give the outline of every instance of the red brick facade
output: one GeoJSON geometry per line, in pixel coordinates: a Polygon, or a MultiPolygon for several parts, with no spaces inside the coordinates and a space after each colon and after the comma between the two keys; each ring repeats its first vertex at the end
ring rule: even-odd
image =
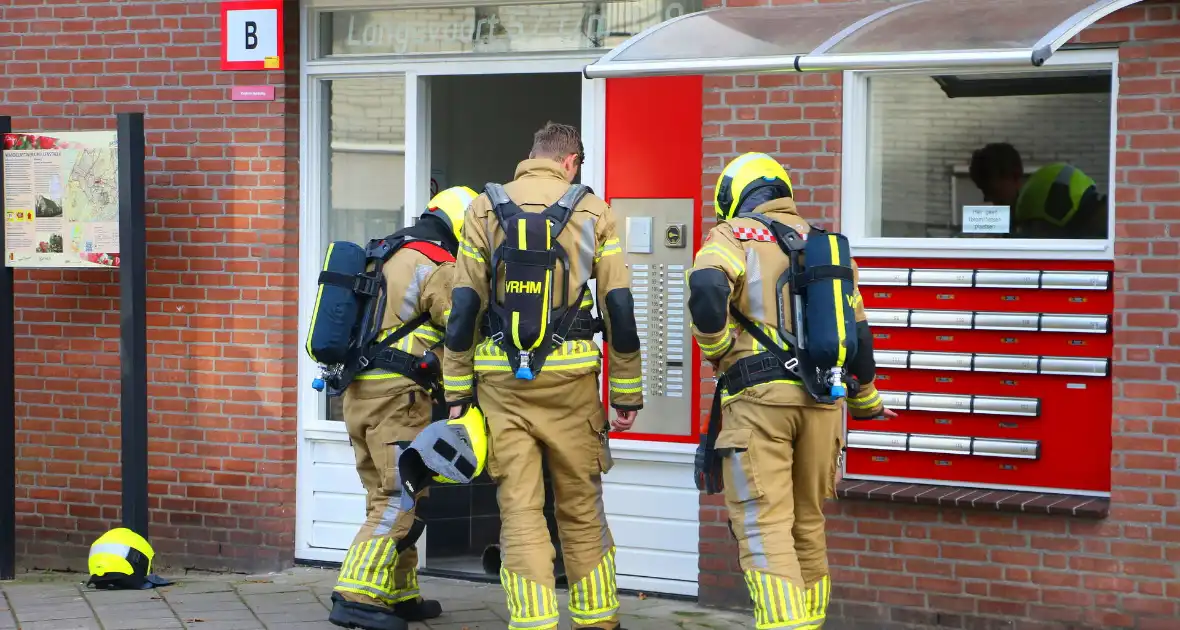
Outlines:
{"type": "MultiPolygon", "coordinates": [[[[1176,383],[1180,377],[1180,248],[1174,236],[1180,228],[1180,139],[1174,78],[1180,69],[1180,5],[1172,2],[1148,2],[1117,12],[1082,34],[1082,41],[1120,44],[1117,162],[1115,409],[1111,516],[1103,521],[990,513],[894,504],[843,501],[829,505],[829,541],[834,583],[831,614],[838,628],[888,629],[923,624],[940,627],[982,629],[1117,628],[1162,630],[1180,627],[1180,431],[1180,411],[1176,383]]],[[[838,220],[841,100],[840,76],[817,74],[706,79],[704,198],[711,201],[716,176],[725,162],[744,150],[773,151],[791,170],[803,209],[811,219],[838,220]]],[[[723,503],[716,497],[701,497],[701,602],[721,606],[748,606],[749,598],[739,572],[723,503]]],[[[728,4],[757,5],[769,2],[731,0],[728,4]]]]}
{"type": "MultiPolygon", "coordinates": [[[[116,112],[139,111],[146,113],[147,183],[151,540],[171,566],[267,570],[291,565],[294,547],[296,420],[295,408],[297,265],[298,46],[289,46],[285,72],[233,73],[220,72],[219,2],[133,0],[129,2],[13,0],[0,10],[0,115],[12,116],[14,131],[114,129],[116,112]],[[275,84],[276,102],[230,102],[230,84],[275,84]]],[[[95,537],[120,520],[118,278],[114,272],[16,272],[18,556],[21,566],[85,570],[86,550],[95,537]]],[[[288,3],[287,41],[298,41],[297,2],[288,3]]]]}
{"type": "MultiPolygon", "coordinates": [[[[288,1],[286,72],[229,73],[219,71],[219,3],[194,1],[12,0],[0,9],[0,115],[12,116],[15,131],[113,128],[115,111],[144,111],[148,118],[149,346],[152,542],[171,566],[257,570],[285,567],[293,561],[295,514],[298,210],[298,3],[288,1]],[[275,84],[276,102],[231,102],[229,85],[275,84]]],[[[1105,522],[846,501],[831,504],[830,537],[836,587],[831,614],[849,627],[883,629],[916,622],[952,628],[1100,628],[1174,629],[1180,616],[1180,404],[1180,244],[1180,100],[1174,92],[1180,65],[1180,2],[1146,2],[1115,14],[1082,36],[1089,41],[1120,42],[1115,400],[1112,512],[1105,522]]],[[[17,272],[18,555],[24,567],[83,569],[86,547],[97,534],[119,522],[118,276],[104,271],[17,272]]],[[[790,169],[804,212],[825,224],[840,220],[841,77],[835,73],[705,78],[703,198],[711,201],[713,182],[725,162],[744,150],[770,151],[790,169]]],[[[748,602],[720,500],[701,497],[700,594],[706,604],[743,606],[748,602]]],[[[730,6],[767,4],[766,0],[729,0],[730,6]]],[[[706,203],[705,229],[712,224],[712,207],[706,203]]]]}

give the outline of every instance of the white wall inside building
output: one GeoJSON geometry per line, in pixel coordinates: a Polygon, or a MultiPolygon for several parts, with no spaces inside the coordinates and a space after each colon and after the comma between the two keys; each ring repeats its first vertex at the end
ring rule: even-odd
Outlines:
{"type": "Polygon", "coordinates": [[[916,237],[941,236],[952,219],[952,207],[982,202],[982,197],[965,172],[973,151],[993,142],[1009,142],[1020,152],[1026,169],[1058,161],[1070,162],[1094,179],[1100,192],[1107,193],[1110,156],[1110,94],[1060,94],[1050,95],[949,98],[931,77],[923,75],[884,75],[870,77],[871,129],[869,153],[870,170],[879,170],[882,225],[881,237],[916,237]],[[960,168],[958,202],[952,196],[952,168],[960,168]]]}

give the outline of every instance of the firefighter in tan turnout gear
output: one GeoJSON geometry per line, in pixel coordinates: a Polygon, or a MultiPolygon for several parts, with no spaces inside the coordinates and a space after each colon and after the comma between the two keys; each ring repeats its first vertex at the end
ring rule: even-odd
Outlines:
{"type": "Polygon", "coordinates": [[[578,130],[551,122],[535,134],[531,157],[517,166],[515,180],[501,187],[491,183],[470,207],[465,222],[445,343],[444,386],[452,417],[476,403],[487,417],[490,437],[488,469],[497,486],[501,517],[502,585],[506,591],[511,630],[557,628],[559,617],[553,572],[555,555],[543,514],[542,452],[546,453],[557,503],[556,513],[566,572],[571,586],[569,606],[575,628],[618,629],[618,603],[615,576],[615,548],[603,510],[601,475],[612,467],[607,440],[609,429],[628,430],[642,406],[641,363],[629,281],[611,207],[583,186],[570,185],[584,156],[578,130]],[[610,403],[616,413],[608,427],[598,388],[602,352],[591,339],[598,327],[588,283],[595,278],[598,306],[610,352],[610,403]]]}
{"type": "Polygon", "coordinates": [[[757,628],[817,629],[824,624],[830,589],[822,508],[825,499],[834,496],[835,473],[842,446],[842,413],[837,403],[849,386],[847,405],[857,419],[891,414],[872,385],[874,369],[871,341],[846,240],[841,235],[814,230],[797,212],[787,171],[768,155],[753,153],[740,156],[723,170],[714,193],[718,223],[699,250],[689,277],[692,331],[706,358],[713,364],[719,380],[709,429],[714,442],[698,452],[698,485],[712,493],[723,485],[731,526],[740,548],[740,563],[752,598],[757,628]],[[807,352],[796,352],[797,337],[806,337],[807,352]],[[794,292],[797,285],[806,286],[806,300],[794,292]]]}
{"type": "Polygon", "coordinates": [[[386,289],[384,311],[377,343],[405,328],[406,335],[376,355],[369,366],[360,370],[342,394],[345,423],[356,457],[356,467],[367,494],[367,518],[346,554],[332,597],[334,605],[329,620],[337,626],[370,630],[405,630],[409,622],[434,618],[442,614],[439,602],[420,598],[416,573],[418,559],[414,543],[421,533],[422,523],[416,519],[408,494],[396,495],[400,487],[397,466],[401,450],[432,422],[432,391],[437,391],[440,368],[437,356],[445,332],[455,268],[454,263],[465,210],[476,194],[470,188],[455,187],[443,191],[433,198],[416,225],[398,233],[408,237],[381,267],[386,289]]]}

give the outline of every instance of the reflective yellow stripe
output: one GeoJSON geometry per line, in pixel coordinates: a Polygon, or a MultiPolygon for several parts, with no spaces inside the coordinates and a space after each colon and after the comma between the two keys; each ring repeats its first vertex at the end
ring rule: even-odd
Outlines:
{"type": "MultiPolygon", "coordinates": [[[[542,369],[546,371],[571,370],[596,367],[601,364],[601,352],[595,344],[586,340],[569,340],[557,347],[547,358],[542,369]]],[[[474,369],[476,373],[511,371],[507,356],[502,349],[488,338],[477,346],[474,357],[474,369]]]]}
{"type": "Polygon", "coordinates": [[[334,590],[368,596],[389,605],[417,598],[419,593],[416,575],[409,576],[406,583],[399,588],[394,583],[392,574],[398,558],[396,542],[392,537],[383,537],[368,540],[350,547],[342,564],[340,573],[334,590]]]}
{"type": "Polygon", "coordinates": [[[743,262],[732,254],[716,243],[711,243],[700,250],[697,254],[698,258],[702,255],[712,253],[717,255],[730,265],[735,275],[740,276],[745,273],[745,266],[743,262]]]}
{"type": "Polygon", "coordinates": [[[826,577],[806,592],[783,578],[754,570],[743,573],[754,604],[755,627],[759,630],[777,629],[788,630],[809,630],[821,628],[826,616],[826,605],[822,610],[816,605],[809,605],[809,601],[817,604],[822,600],[826,600],[829,582],[826,581],[826,577]]]}
{"type": "Polygon", "coordinates": [[[628,378],[612,378],[610,380],[610,390],[615,393],[627,394],[634,393],[642,393],[642,377],[628,378]]]}
{"type": "MultiPolygon", "coordinates": [[[[846,334],[844,312],[842,280],[834,279],[833,292],[839,347],[836,367],[842,367],[846,359],[846,334]]],[[[834,234],[828,235],[831,252],[831,265],[839,266],[840,262],[838,242],[834,234]]]]}
{"type": "MultiPolygon", "coordinates": [[[[780,336],[776,327],[760,323],[761,322],[754,322],[756,326],[774,342],[778,348],[785,350],[789,349],[789,344],[784,343],[780,336]]],[[[752,342],[751,349],[756,352],[760,352],[769,350],[751,335],[752,342]]]]}
{"type": "Polygon", "coordinates": [[[510,630],[546,630],[558,627],[559,615],[556,595],[554,591],[501,567],[500,575],[501,583],[507,595],[507,606],[510,617],[508,626],[510,630]]]}
{"type": "Polygon", "coordinates": [[[473,388],[474,377],[472,373],[464,376],[444,376],[443,381],[444,391],[451,392],[461,391],[473,388]]]}
{"type": "Polygon", "coordinates": [[[849,406],[858,409],[871,409],[882,403],[882,399],[878,392],[874,392],[872,395],[864,398],[848,399],[849,406]]]}
{"type": "Polygon", "coordinates": [[[485,260],[479,250],[468,242],[466,241],[460,243],[460,253],[478,262],[483,263],[485,260]]]}
{"type": "Polygon", "coordinates": [[[598,262],[603,258],[612,255],[620,254],[622,251],[619,239],[617,237],[608,239],[598,248],[594,258],[594,262],[598,262]]]}
{"type": "Polygon", "coordinates": [[[703,352],[708,355],[720,354],[730,346],[733,340],[732,336],[728,334],[715,344],[707,344],[701,343],[698,338],[698,344],[703,352]]]}
{"type": "Polygon", "coordinates": [[[617,615],[619,607],[615,571],[615,549],[612,547],[595,568],[586,576],[571,586],[569,604],[572,620],[579,625],[593,625],[612,620],[617,615]]]}
{"type": "MultiPolygon", "coordinates": [[[[320,306],[324,286],[320,284],[317,289],[316,299],[313,306],[312,317],[308,330],[305,346],[306,351],[313,360],[319,362],[319,360],[314,354],[312,350],[312,333],[315,329],[317,319],[316,315],[320,306]]],[[[334,246],[332,242],[326,252],[322,271],[328,271],[328,263],[331,257],[334,246]]]]}

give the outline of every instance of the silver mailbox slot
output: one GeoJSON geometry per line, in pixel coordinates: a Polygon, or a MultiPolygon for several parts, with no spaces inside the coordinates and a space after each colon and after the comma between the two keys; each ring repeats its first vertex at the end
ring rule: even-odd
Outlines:
{"type": "Polygon", "coordinates": [[[910,318],[910,327],[930,328],[970,329],[972,325],[972,319],[973,313],[968,311],[912,311],[910,318]]]}
{"type": "Polygon", "coordinates": [[[874,350],[874,359],[877,367],[905,368],[908,364],[907,360],[909,351],[896,351],[874,350]]]}
{"type": "Polygon", "coordinates": [[[980,354],[975,356],[975,370],[985,372],[1037,373],[1037,356],[1005,355],[992,355],[980,354]]]}
{"type": "Polygon", "coordinates": [[[911,277],[911,286],[972,287],[973,270],[914,270],[911,277]]]}
{"type": "Polygon", "coordinates": [[[870,326],[887,327],[907,327],[909,324],[909,311],[904,309],[865,309],[866,318],[870,326]]]}
{"type": "Polygon", "coordinates": [[[975,318],[975,328],[982,330],[1021,330],[1034,331],[1038,330],[1038,323],[1039,315],[1035,313],[1030,314],[1024,313],[976,313],[975,318]]]}
{"type": "Polygon", "coordinates": [[[1037,460],[1040,454],[1040,441],[1034,441],[998,439],[974,438],[972,446],[972,454],[979,456],[1014,458],[1037,460]]]}
{"type": "Polygon", "coordinates": [[[1039,400],[1034,398],[1017,398],[974,396],[973,409],[974,413],[1006,415],[1028,416],[1033,417],[1039,416],[1039,400]]]}
{"type": "Polygon", "coordinates": [[[1045,357],[1041,359],[1040,372],[1044,374],[1097,376],[1102,377],[1107,375],[1108,361],[1104,359],[1083,358],[1045,357]]]}
{"type": "Polygon", "coordinates": [[[1045,331],[1060,332],[1107,333],[1108,329],[1108,317],[1103,315],[1044,315],[1041,321],[1041,330],[1045,331]]]}
{"type": "Polygon", "coordinates": [[[910,393],[908,409],[918,411],[971,413],[971,395],[934,394],[920,393],[910,393]]]}
{"type": "Polygon", "coordinates": [[[861,267],[858,272],[860,285],[908,286],[910,270],[906,269],[884,268],[867,268],[861,267]]]}
{"type": "Polygon", "coordinates": [[[963,437],[928,435],[911,434],[909,440],[909,450],[913,452],[944,453],[970,455],[972,441],[971,437],[963,437]]]}
{"type": "Polygon", "coordinates": [[[971,354],[918,352],[910,352],[910,369],[917,369],[965,371],[971,371],[971,354]]]}
{"type": "Polygon", "coordinates": [[[894,410],[902,410],[907,409],[907,393],[903,392],[894,392],[878,391],[882,399],[883,405],[894,410]]]}
{"type": "Polygon", "coordinates": [[[907,450],[907,442],[908,434],[900,433],[869,431],[849,431],[847,437],[847,447],[852,448],[903,451],[907,450]]]}
{"type": "Polygon", "coordinates": [[[1040,272],[1032,271],[1002,271],[990,270],[988,271],[977,271],[975,281],[975,287],[1000,288],[1039,288],[1040,272]]]}
{"type": "Polygon", "coordinates": [[[1048,289],[1071,289],[1106,290],[1109,285],[1109,274],[1104,272],[1045,271],[1041,279],[1041,287],[1048,289]]]}

